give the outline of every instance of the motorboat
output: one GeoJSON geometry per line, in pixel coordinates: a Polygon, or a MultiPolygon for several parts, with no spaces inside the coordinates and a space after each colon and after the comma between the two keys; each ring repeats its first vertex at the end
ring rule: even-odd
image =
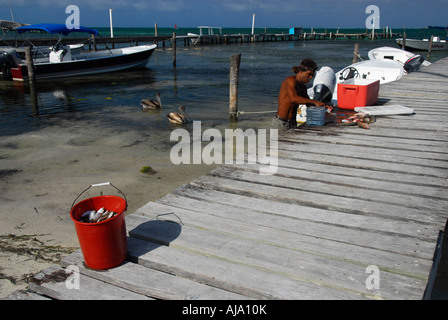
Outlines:
{"type": "MultiPolygon", "coordinates": [[[[104,50],[78,54],[72,53],[70,47],[62,45],[61,41],[62,37],[74,32],[82,32],[94,35],[98,34],[98,30],[82,27],[69,30],[65,24],[36,24],[17,28],[17,33],[23,33],[31,31],[35,31],[46,32],[52,34],[59,34],[59,42],[52,49],[48,57],[37,57],[33,59],[33,69],[35,79],[61,78],[82,75],[86,75],[118,71],[132,68],[143,67],[147,65],[152,54],[157,47],[155,44],[104,50]]],[[[28,78],[28,67],[26,62],[18,55],[17,50],[13,48],[8,49],[0,52],[0,69],[2,69],[4,77],[9,77],[16,81],[23,81],[28,78]]]]}
{"type": "Polygon", "coordinates": [[[365,60],[348,66],[336,73],[335,77],[336,83],[333,95],[333,100],[338,100],[337,92],[339,83],[345,83],[357,79],[367,82],[366,80],[376,81],[380,81],[380,85],[401,79],[407,73],[402,64],[394,60],[386,59],[375,59],[373,60],[365,60]]]}
{"type": "Polygon", "coordinates": [[[403,65],[403,67],[407,73],[413,72],[419,70],[420,66],[428,66],[432,64],[421,56],[405,50],[386,46],[373,49],[368,52],[368,56],[370,60],[387,59],[393,60],[398,62],[403,65]]]}
{"type": "MultiPolygon", "coordinates": [[[[0,38],[2,45],[0,48],[2,50],[12,47],[10,44],[11,39],[5,39],[8,33],[17,31],[17,29],[24,26],[28,26],[30,24],[26,24],[13,21],[4,20],[0,20],[0,28],[2,32],[2,37],[0,38]]],[[[52,47],[44,46],[33,46],[31,43],[32,47],[33,55],[43,57],[48,57],[48,56],[52,49],[52,47]]],[[[69,44],[70,49],[72,54],[81,53],[84,47],[84,43],[79,43],[77,44],[69,44]]],[[[14,39],[15,42],[19,39],[14,39]]],[[[28,41],[25,43],[28,45],[28,41]]]]}
{"type": "Polygon", "coordinates": [[[386,59],[376,59],[372,60],[367,60],[356,63],[349,66],[336,73],[336,81],[337,83],[353,78],[373,80],[380,80],[380,84],[382,84],[398,80],[404,75],[407,74],[402,64],[394,60],[386,59]]]}
{"type": "Polygon", "coordinates": [[[187,33],[187,35],[191,40],[194,45],[195,45],[199,42],[204,43],[208,43],[210,40],[210,38],[216,35],[222,35],[222,27],[199,26],[198,26],[199,32],[199,34],[193,33],[187,33]],[[219,32],[216,34],[215,31],[219,32]]]}
{"type": "MultiPolygon", "coordinates": [[[[414,50],[424,51],[428,51],[429,47],[430,39],[406,39],[405,42],[405,49],[414,50]]],[[[442,39],[438,36],[434,36],[432,42],[431,47],[431,51],[444,51],[448,50],[448,43],[447,41],[442,39]]],[[[403,48],[403,38],[397,38],[396,40],[398,45],[403,48]]]]}
{"type": "Polygon", "coordinates": [[[402,49],[391,47],[383,46],[385,47],[381,47],[373,49],[368,52],[368,56],[370,60],[381,59],[388,59],[397,61],[404,65],[412,59],[416,58],[423,61],[421,65],[428,66],[432,64],[419,55],[402,49]]]}
{"type": "Polygon", "coordinates": [[[403,40],[403,38],[397,38],[396,41],[399,46],[404,49],[409,50],[414,50],[427,51],[431,48],[431,51],[444,51],[448,50],[448,27],[427,26],[426,29],[432,29],[447,30],[447,37],[444,39],[437,35],[431,37],[420,39],[407,39],[403,40]],[[431,40],[432,37],[432,42],[431,40]]]}

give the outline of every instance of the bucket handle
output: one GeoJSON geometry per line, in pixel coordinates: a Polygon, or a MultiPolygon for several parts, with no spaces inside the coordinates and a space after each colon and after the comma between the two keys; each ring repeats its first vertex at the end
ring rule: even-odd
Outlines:
{"type": "Polygon", "coordinates": [[[73,202],[71,209],[72,210],[75,203],[80,197],[83,194],[88,190],[93,187],[111,186],[118,190],[118,192],[122,194],[124,196],[126,204],[126,206],[125,210],[127,210],[128,203],[127,202],[126,195],[118,188],[111,183],[110,182],[106,182],[104,183],[99,183],[90,185],[90,186],[83,191],[78,196],[73,202]]]}

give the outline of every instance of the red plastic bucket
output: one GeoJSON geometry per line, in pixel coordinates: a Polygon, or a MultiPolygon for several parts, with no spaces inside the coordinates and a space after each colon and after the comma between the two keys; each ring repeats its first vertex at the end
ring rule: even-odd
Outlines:
{"type": "Polygon", "coordinates": [[[107,195],[90,198],[82,201],[73,206],[70,213],[72,219],[74,223],[80,245],[86,265],[91,268],[100,270],[112,268],[121,264],[125,259],[127,255],[127,248],[125,218],[125,212],[127,208],[127,204],[126,200],[117,196],[107,195]],[[101,222],[95,223],[85,223],[78,221],[84,212],[92,210],[98,210],[101,208],[118,213],[116,216],[101,222]]]}

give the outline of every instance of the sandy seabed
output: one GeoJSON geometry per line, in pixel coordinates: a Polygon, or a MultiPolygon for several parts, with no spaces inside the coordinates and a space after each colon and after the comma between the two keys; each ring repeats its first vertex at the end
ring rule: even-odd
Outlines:
{"type": "MultiPolygon", "coordinates": [[[[16,290],[26,289],[29,278],[53,264],[59,264],[61,258],[79,248],[76,232],[69,213],[74,200],[92,183],[111,182],[125,194],[128,202],[127,214],[131,214],[150,201],[154,201],[173,191],[178,187],[209,172],[215,167],[204,165],[173,165],[169,158],[171,147],[175,142],[169,142],[169,131],[166,137],[157,137],[148,130],[147,135],[135,130],[125,131],[119,128],[107,128],[98,129],[98,124],[90,125],[84,122],[67,121],[61,125],[46,127],[40,130],[13,136],[1,137],[0,146],[0,298],[4,298],[16,290]],[[148,174],[139,172],[145,166],[151,166],[156,173],[148,174]]],[[[113,187],[90,188],[78,201],[98,195],[101,190],[106,194],[119,195],[113,187]]]]}

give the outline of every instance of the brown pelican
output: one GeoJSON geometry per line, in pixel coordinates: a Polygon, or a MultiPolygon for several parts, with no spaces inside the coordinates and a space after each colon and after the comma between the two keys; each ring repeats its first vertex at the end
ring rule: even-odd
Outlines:
{"type": "Polygon", "coordinates": [[[141,106],[146,110],[150,110],[161,109],[162,107],[161,99],[160,97],[160,93],[157,92],[156,95],[156,100],[146,99],[142,99],[141,102],[141,106]]]}
{"type": "Polygon", "coordinates": [[[178,124],[190,123],[191,121],[187,113],[186,114],[185,106],[180,106],[179,109],[179,113],[172,112],[167,115],[168,118],[171,123],[178,124]]]}

